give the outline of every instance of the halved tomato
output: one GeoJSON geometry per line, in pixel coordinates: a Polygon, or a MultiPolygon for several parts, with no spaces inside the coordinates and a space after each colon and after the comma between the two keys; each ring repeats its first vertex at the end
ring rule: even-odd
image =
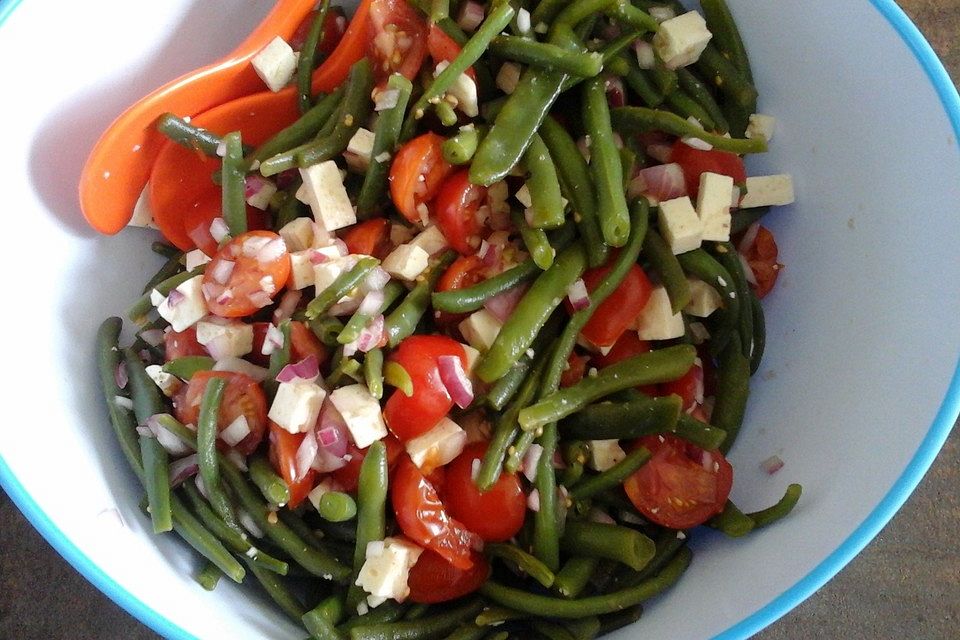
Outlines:
{"type": "Polygon", "coordinates": [[[373,61],[375,75],[380,82],[385,81],[392,73],[399,73],[412,81],[419,72],[427,52],[427,26],[425,21],[409,3],[404,0],[373,0],[370,7],[371,38],[368,46],[367,55],[373,61]]]}
{"type": "Polygon", "coordinates": [[[222,247],[206,268],[203,278],[203,293],[211,313],[224,317],[240,317],[248,315],[272,303],[272,298],[286,285],[291,269],[290,256],[281,237],[270,231],[250,231],[234,238],[222,247]]]}
{"type": "Polygon", "coordinates": [[[391,198],[398,211],[410,222],[425,222],[429,211],[422,210],[421,205],[425,205],[431,201],[448,175],[453,171],[454,167],[443,160],[442,149],[443,137],[433,132],[428,132],[405,143],[397,153],[391,165],[389,178],[391,198]]]}
{"type": "Polygon", "coordinates": [[[467,446],[459,456],[446,466],[445,485],[441,493],[449,513],[485,541],[502,542],[513,538],[523,526],[526,510],[526,497],[517,474],[502,471],[498,480],[487,492],[481,492],[474,481],[474,465],[483,459],[488,447],[487,442],[478,442],[467,446]]]}
{"type": "Polygon", "coordinates": [[[314,437],[312,433],[304,433],[292,434],[270,420],[269,425],[269,458],[274,469],[283,479],[290,491],[290,499],[288,506],[293,509],[302,502],[313,488],[317,473],[312,468],[301,478],[297,479],[297,453],[305,437],[314,437]]]}
{"type": "Polygon", "coordinates": [[[257,381],[245,374],[221,371],[202,371],[193,375],[189,382],[174,399],[174,409],[177,419],[184,424],[196,424],[199,417],[201,401],[208,382],[216,377],[227,380],[218,415],[217,427],[220,432],[241,416],[245,417],[250,433],[234,447],[245,456],[254,452],[261,441],[266,430],[268,408],[265,395],[257,381]]]}
{"type": "Polygon", "coordinates": [[[746,180],[746,173],[742,158],[734,153],[713,149],[706,151],[694,148],[679,140],[674,143],[671,152],[671,161],[680,164],[683,170],[688,195],[695,201],[698,194],[701,174],[705,172],[709,172],[733,177],[734,184],[744,184],[746,180]]]}
{"type": "Polygon", "coordinates": [[[477,212],[486,195],[486,188],[469,182],[469,170],[461,170],[448,177],[441,186],[433,205],[433,212],[437,218],[437,224],[450,245],[463,256],[475,254],[480,245],[483,226],[478,219],[477,212]]]}
{"type": "Polygon", "coordinates": [[[409,572],[408,585],[410,589],[409,600],[416,603],[431,604],[449,601],[465,596],[479,589],[489,576],[490,566],[484,555],[474,551],[472,557],[473,565],[468,569],[459,569],[445,559],[439,554],[429,549],[425,549],[409,572]]]}

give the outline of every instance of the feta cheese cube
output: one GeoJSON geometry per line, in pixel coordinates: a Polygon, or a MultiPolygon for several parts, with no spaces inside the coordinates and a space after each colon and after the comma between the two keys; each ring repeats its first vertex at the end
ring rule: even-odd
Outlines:
{"type": "Polygon", "coordinates": [[[463,451],[467,440],[467,434],[459,425],[445,416],[435,426],[425,433],[408,441],[405,446],[407,453],[415,464],[422,469],[428,471],[451,462],[463,451]]]}
{"type": "Polygon", "coordinates": [[[517,191],[514,195],[517,201],[518,201],[526,208],[532,207],[532,200],[528,186],[525,182],[517,191]]]}
{"type": "Polygon", "coordinates": [[[304,217],[299,217],[289,222],[280,229],[278,233],[283,239],[289,252],[294,252],[303,251],[310,248],[313,244],[314,240],[314,224],[311,219],[304,217]]]}
{"type": "Polygon", "coordinates": [[[356,384],[339,388],[331,392],[330,399],[345,421],[357,447],[362,449],[381,439],[387,435],[387,430],[383,419],[379,402],[370,393],[365,385],[356,384]]]}
{"type": "Polygon", "coordinates": [[[324,262],[314,265],[314,283],[317,293],[327,288],[343,273],[351,268],[354,263],[347,258],[335,258],[324,262]]]}
{"type": "Polygon", "coordinates": [[[748,121],[748,125],[745,132],[745,137],[751,139],[762,138],[768,141],[772,140],[776,123],[776,119],[771,116],[759,114],[751,114],[748,121]]]}
{"type": "Polygon", "coordinates": [[[185,253],[185,267],[187,271],[191,271],[198,267],[210,262],[212,259],[199,249],[195,249],[185,253]]]}
{"type": "Polygon", "coordinates": [[[395,223],[391,224],[390,233],[390,243],[395,246],[408,243],[414,239],[414,232],[408,225],[395,223]]]}
{"type": "Polygon", "coordinates": [[[409,595],[410,589],[408,585],[409,571],[416,563],[423,549],[407,540],[400,538],[388,537],[381,541],[372,541],[367,544],[364,563],[361,567],[355,584],[368,593],[367,604],[371,607],[379,606],[388,599],[403,601],[409,595]]]}
{"type": "Polygon", "coordinates": [[[257,74],[261,78],[271,91],[278,92],[291,80],[296,69],[298,61],[298,56],[286,41],[282,38],[277,36],[252,58],[252,64],[257,74]]]}
{"type": "Polygon", "coordinates": [[[304,433],[309,431],[315,426],[324,400],[327,394],[325,390],[314,382],[299,380],[294,382],[279,383],[276,395],[268,413],[268,418],[290,433],[304,433]]]}
{"type": "Polygon", "coordinates": [[[626,452],[620,447],[618,439],[610,439],[608,440],[593,440],[589,441],[590,449],[590,458],[588,465],[593,469],[599,472],[606,471],[621,461],[626,457],[626,452]]]}
{"type": "Polygon", "coordinates": [[[361,127],[356,132],[353,137],[349,141],[344,155],[348,165],[352,169],[359,172],[363,172],[368,168],[371,161],[375,135],[372,131],[361,127]]]}
{"type": "Polygon", "coordinates": [[[730,211],[734,186],[732,177],[709,172],[704,172],[701,176],[696,209],[702,226],[702,239],[706,240],[726,242],[730,240],[731,216],[730,211]]]}
{"type": "Polygon", "coordinates": [[[691,294],[690,302],[685,306],[684,311],[689,315],[703,318],[710,316],[713,312],[722,307],[722,297],[718,291],[707,283],[697,278],[688,278],[688,282],[691,294]]]}
{"type": "Polygon", "coordinates": [[[488,350],[492,345],[502,327],[502,323],[486,309],[482,309],[470,315],[458,325],[460,332],[470,345],[482,352],[488,350]]]}
{"type": "Polygon", "coordinates": [[[471,374],[481,355],[478,350],[469,345],[461,343],[461,345],[464,351],[466,359],[466,373],[471,374]]]}
{"type": "Polygon", "coordinates": [[[310,206],[316,221],[327,231],[334,231],[355,224],[357,220],[355,212],[343,183],[339,169],[334,161],[330,160],[299,170],[304,183],[297,192],[296,197],[310,206]]]}
{"type": "Polygon", "coordinates": [[[790,204],[794,202],[794,190],[791,176],[787,174],[747,177],[746,182],[746,192],[740,201],[740,208],[752,208],[764,206],[777,206],[790,204]]]}
{"type": "Polygon", "coordinates": [[[689,197],[685,196],[678,198],[661,202],[659,206],[659,223],[661,233],[675,255],[699,248],[702,241],[702,225],[689,197]]]}
{"type": "Polygon", "coordinates": [[[449,246],[447,241],[441,230],[435,225],[429,225],[408,243],[412,245],[416,246],[424,250],[427,254],[431,256],[445,249],[449,246]]]}
{"type": "Polygon", "coordinates": [[[174,289],[182,296],[174,305],[170,305],[170,295],[163,299],[157,307],[158,314],[171,324],[174,331],[180,332],[185,330],[200,320],[208,314],[207,304],[201,290],[203,275],[198,275],[182,283],[174,289]]]}
{"type": "Polygon", "coordinates": [[[314,265],[311,260],[312,250],[307,250],[290,253],[291,262],[290,283],[287,285],[296,290],[300,290],[310,286],[314,285],[314,265]]]}
{"type": "Polygon", "coordinates": [[[414,280],[428,268],[430,255],[421,247],[411,244],[403,244],[394,249],[383,261],[382,268],[393,277],[410,282],[414,280]]]}
{"type": "Polygon", "coordinates": [[[676,69],[690,65],[697,61],[711,39],[712,35],[708,29],[704,18],[696,11],[689,12],[662,22],[652,41],[655,51],[669,69],[676,69]]]}
{"type": "Polygon", "coordinates": [[[253,325],[240,322],[221,322],[201,321],[197,323],[196,334],[198,343],[206,347],[209,353],[217,360],[229,357],[240,357],[251,352],[253,343],[253,325]]]}
{"type": "Polygon", "coordinates": [[[182,381],[174,375],[164,371],[161,365],[152,364],[145,367],[146,372],[166,397],[173,397],[182,386],[182,381]]]}
{"type": "Polygon", "coordinates": [[[149,203],[149,184],[144,187],[134,206],[133,214],[127,226],[157,229],[149,203]]]}
{"type": "Polygon", "coordinates": [[[501,67],[496,77],[495,82],[496,86],[502,90],[507,95],[512,94],[519,82],[521,74],[521,68],[518,64],[511,62],[505,62],[501,67]]]}
{"type": "Polygon", "coordinates": [[[653,289],[649,300],[637,320],[638,337],[642,340],[666,340],[681,337],[685,334],[685,327],[681,313],[673,314],[669,297],[663,286],[658,286],[653,289]]]}
{"type": "Polygon", "coordinates": [[[247,186],[254,190],[246,198],[246,203],[251,206],[260,210],[266,210],[278,189],[274,182],[253,175],[248,181],[247,186]]]}

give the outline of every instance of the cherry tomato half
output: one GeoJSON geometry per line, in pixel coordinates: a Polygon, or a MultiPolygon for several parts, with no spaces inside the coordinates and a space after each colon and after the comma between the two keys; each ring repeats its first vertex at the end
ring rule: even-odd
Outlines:
{"type": "Polygon", "coordinates": [[[715,173],[732,177],[735,184],[743,184],[746,180],[746,174],[743,160],[737,155],[733,153],[714,149],[706,151],[694,148],[679,140],[673,144],[671,152],[671,161],[681,165],[683,171],[688,194],[695,201],[699,191],[700,175],[705,172],[715,173]]]}
{"type": "Polygon", "coordinates": [[[220,432],[242,415],[246,418],[250,433],[234,447],[243,455],[249,455],[255,450],[261,441],[266,430],[267,416],[267,403],[264,393],[256,380],[244,374],[238,373],[214,371],[202,371],[193,375],[189,382],[174,400],[174,408],[177,419],[184,424],[196,424],[199,417],[201,400],[209,379],[220,378],[227,380],[218,415],[217,427],[220,432]]]}
{"type": "Polygon", "coordinates": [[[304,433],[292,434],[270,420],[269,425],[269,458],[274,469],[283,479],[290,491],[290,499],[288,506],[293,509],[302,502],[313,488],[317,473],[312,469],[308,470],[304,477],[297,479],[297,453],[305,437],[314,437],[312,433],[308,434],[304,433]]]}
{"type": "Polygon", "coordinates": [[[504,542],[514,537],[523,525],[526,512],[526,498],[517,474],[502,472],[498,480],[491,489],[481,493],[473,479],[474,461],[482,460],[488,447],[486,442],[478,442],[467,446],[461,454],[446,467],[446,483],[442,493],[448,512],[486,542],[504,542]]]}
{"type": "Polygon", "coordinates": [[[780,271],[784,266],[778,262],[778,248],[773,233],[763,226],[758,226],[756,238],[746,252],[745,257],[752,270],[757,281],[756,285],[751,285],[758,298],[763,298],[770,292],[776,283],[780,271]]]}
{"type": "Polygon", "coordinates": [[[391,251],[392,247],[390,240],[390,221],[385,218],[374,218],[350,227],[342,232],[341,238],[347,246],[350,254],[360,254],[373,256],[382,260],[391,251]]]}
{"type": "Polygon", "coordinates": [[[165,354],[165,358],[167,362],[183,357],[190,356],[205,356],[209,355],[206,349],[197,341],[196,330],[196,326],[191,326],[181,332],[172,331],[172,329],[164,334],[165,354]]]}
{"type": "Polygon", "coordinates": [[[435,133],[428,132],[405,143],[398,151],[391,165],[389,178],[391,198],[398,211],[410,222],[421,222],[421,213],[418,205],[430,203],[447,176],[453,171],[453,167],[443,159],[441,146],[445,138],[435,133]]]}
{"type": "Polygon", "coordinates": [[[371,27],[368,56],[373,61],[375,77],[381,82],[394,73],[399,73],[411,80],[415,78],[421,67],[427,51],[427,26],[425,21],[409,3],[404,0],[372,0],[369,16],[371,27]]]}
{"type": "Polygon", "coordinates": [[[461,170],[448,177],[441,186],[433,206],[433,211],[437,217],[438,226],[451,246],[463,256],[475,254],[480,242],[483,228],[477,217],[477,212],[486,195],[486,188],[470,183],[468,170],[461,170]]]}
{"type": "Polygon", "coordinates": [[[473,566],[465,570],[456,567],[434,551],[425,549],[409,572],[408,585],[410,589],[409,600],[416,603],[431,604],[453,600],[475,592],[485,582],[490,573],[489,563],[481,553],[474,552],[472,556],[473,566]]]}
{"type": "Polygon", "coordinates": [[[206,268],[203,278],[203,291],[210,312],[223,317],[240,317],[249,315],[271,303],[273,298],[287,283],[291,267],[290,257],[280,236],[270,231],[250,231],[234,238],[222,247],[206,268]],[[219,264],[225,262],[232,263],[227,277],[223,278],[219,264]]]}
{"type": "MultiPolygon", "coordinates": [[[[581,331],[581,335],[592,344],[601,347],[614,345],[628,327],[632,326],[649,300],[653,287],[640,265],[632,265],[622,282],[610,296],[599,306],[594,314],[581,331]]],[[[587,270],[582,277],[589,293],[593,292],[607,277],[613,267],[603,266],[587,270]]]]}

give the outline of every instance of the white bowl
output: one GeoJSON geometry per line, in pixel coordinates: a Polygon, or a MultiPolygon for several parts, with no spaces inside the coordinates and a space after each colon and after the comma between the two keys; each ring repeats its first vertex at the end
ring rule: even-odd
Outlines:
{"type": "MultiPolygon", "coordinates": [[[[960,101],[949,78],[917,30],[891,0],[732,1],[754,63],[763,111],[779,118],[771,153],[750,160],[751,173],[792,172],[799,202],[769,215],[787,267],[768,302],[769,354],[754,383],[746,426],[731,458],[738,471],[734,499],[747,510],[775,502],[789,481],[804,484],[803,500],[789,520],[738,541],[697,531],[694,563],[679,585],[649,608],[641,624],[614,637],[745,638],[775,620],[820,587],[874,537],[915,487],[944,441],[960,409],[958,305],[960,298],[960,229],[955,214],[960,197],[960,101]],[[773,477],[761,472],[758,463],[778,453],[787,465],[773,477]]],[[[4,338],[6,427],[0,429],[0,484],[53,546],[96,586],[159,633],[172,638],[299,638],[303,635],[251,591],[225,584],[209,595],[190,578],[197,560],[174,536],[151,536],[136,506],[140,492],[111,435],[94,372],[94,331],[103,316],[121,313],[160,261],[148,250],[152,232],[131,229],[111,238],[94,235],[81,219],[75,193],[80,168],[93,142],[116,114],[155,86],[221,55],[239,42],[271,5],[265,0],[169,0],[165,2],[6,0],[0,4],[0,65],[7,90],[3,103],[3,208],[8,226],[0,261],[8,293],[0,326],[4,338]]]]}

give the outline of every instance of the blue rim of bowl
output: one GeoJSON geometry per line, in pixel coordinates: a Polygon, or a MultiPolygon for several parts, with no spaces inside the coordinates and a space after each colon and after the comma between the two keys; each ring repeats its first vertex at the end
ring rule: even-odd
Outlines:
{"type": "MultiPolygon", "coordinates": [[[[872,540],[897,512],[917,486],[943,446],[960,412],[960,362],[958,362],[944,400],[928,432],[907,467],[878,505],[841,545],[802,579],[760,609],[716,636],[712,640],[741,640],[754,635],[792,610],[826,583],[844,567],[872,540]]],[[[57,552],[89,581],[118,605],[159,634],[173,640],[196,640],[195,636],[162,615],[128,591],[102,570],[67,537],[33,499],[0,455],[0,485],[31,523],[57,552]]],[[[870,0],[871,4],[882,14],[908,46],[934,86],[953,128],[955,138],[960,145],[960,95],[936,54],[919,30],[893,0],[870,0]]],[[[22,1],[23,0],[0,0],[0,27],[22,1]]]]}

